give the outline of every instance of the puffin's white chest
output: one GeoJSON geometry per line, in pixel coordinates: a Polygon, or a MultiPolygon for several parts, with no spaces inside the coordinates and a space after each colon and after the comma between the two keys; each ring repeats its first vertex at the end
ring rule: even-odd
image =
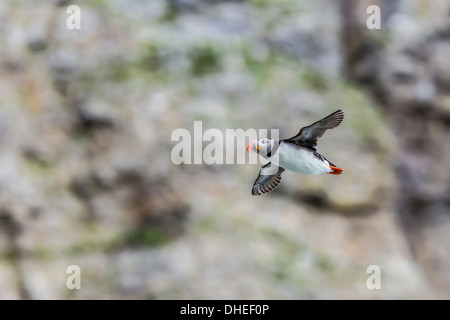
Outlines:
{"type": "Polygon", "coordinates": [[[308,150],[303,148],[299,148],[290,144],[282,142],[279,147],[277,153],[272,157],[271,161],[288,170],[299,173],[307,175],[322,174],[327,173],[332,171],[329,166],[328,161],[320,159],[314,155],[314,153],[308,150]]]}

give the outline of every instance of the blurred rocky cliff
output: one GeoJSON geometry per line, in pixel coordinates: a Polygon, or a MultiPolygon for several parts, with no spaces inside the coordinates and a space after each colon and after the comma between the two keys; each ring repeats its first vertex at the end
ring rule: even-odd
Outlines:
{"type": "Polygon", "coordinates": [[[75,2],[81,9],[81,30],[66,29],[68,1],[36,2],[24,0],[0,3],[0,289],[0,299],[98,299],[102,298],[177,299],[273,299],[365,298],[370,299],[449,298],[450,151],[448,147],[450,102],[450,7],[449,1],[334,1],[260,0],[222,1],[190,0],[114,1],[90,0],[75,2]],[[171,132],[180,127],[192,131],[194,120],[203,120],[203,129],[279,128],[282,138],[339,108],[347,115],[340,127],[325,134],[317,150],[345,170],[343,176],[301,176],[285,172],[281,186],[269,195],[253,198],[249,192],[260,167],[256,165],[173,165],[171,132]],[[373,3],[382,7],[382,30],[368,30],[366,8],[373,3]],[[366,288],[367,266],[379,265],[382,272],[382,290],[370,290],[366,288]],[[67,266],[78,265],[82,271],[82,290],[67,290],[67,266]]]}

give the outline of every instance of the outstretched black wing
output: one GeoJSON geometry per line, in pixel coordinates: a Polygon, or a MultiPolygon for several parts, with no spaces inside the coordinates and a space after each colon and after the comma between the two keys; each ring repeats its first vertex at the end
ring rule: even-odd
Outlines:
{"type": "Polygon", "coordinates": [[[306,127],[302,127],[298,134],[291,138],[284,140],[286,141],[294,143],[300,146],[306,147],[315,150],[315,146],[317,145],[317,139],[323,136],[327,129],[331,129],[336,127],[343,121],[344,117],[344,112],[340,109],[326,117],[306,127]]]}
{"type": "Polygon", "coordinates": [[[269,162],[269,163],[263,166],[260,171],[259,175],[254,184],[252,190],[252,195],[260,195],[271,191],[278,187],[278,186],[281,181],[281,174],[285,169],[269,162]]]}

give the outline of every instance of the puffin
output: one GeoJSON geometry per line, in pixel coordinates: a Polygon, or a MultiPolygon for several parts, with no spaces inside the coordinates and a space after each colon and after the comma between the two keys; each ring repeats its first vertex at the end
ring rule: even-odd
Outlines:
{"type": "Polygon", "coordinates": [[[294,136],[288,139],[280,139],[282,140],[263,138],[254,140],[247,145],[247,152],[256,153],[270,161],[262,167],[252,189],[252,195],[259,195],[270,192],[277,188],[281,181],[282,173],[287,170],[306,175],[326,174],[339,175],[343,172],[343,169],[339,168],[328,160],[316,150],[317,141],[328,129],[332,129],[340,125],[344,118],[344,112],[340,109],[320,120],[308,126],[301,128],[299,132],[294,136]]]}

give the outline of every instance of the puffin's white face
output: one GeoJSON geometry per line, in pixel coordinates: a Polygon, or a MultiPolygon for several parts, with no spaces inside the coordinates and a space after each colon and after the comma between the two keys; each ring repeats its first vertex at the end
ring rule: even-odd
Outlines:
{"type": "Polygon", "coordinates": [[[273,140],[272,140],[265,138],[261,138],[263,139],[253,140],[247,147],[247,151],[251,152],[252,153],[257,153],[264,157],[266,157],[271,150],[272,150],[273,144],[273,140]]]}

